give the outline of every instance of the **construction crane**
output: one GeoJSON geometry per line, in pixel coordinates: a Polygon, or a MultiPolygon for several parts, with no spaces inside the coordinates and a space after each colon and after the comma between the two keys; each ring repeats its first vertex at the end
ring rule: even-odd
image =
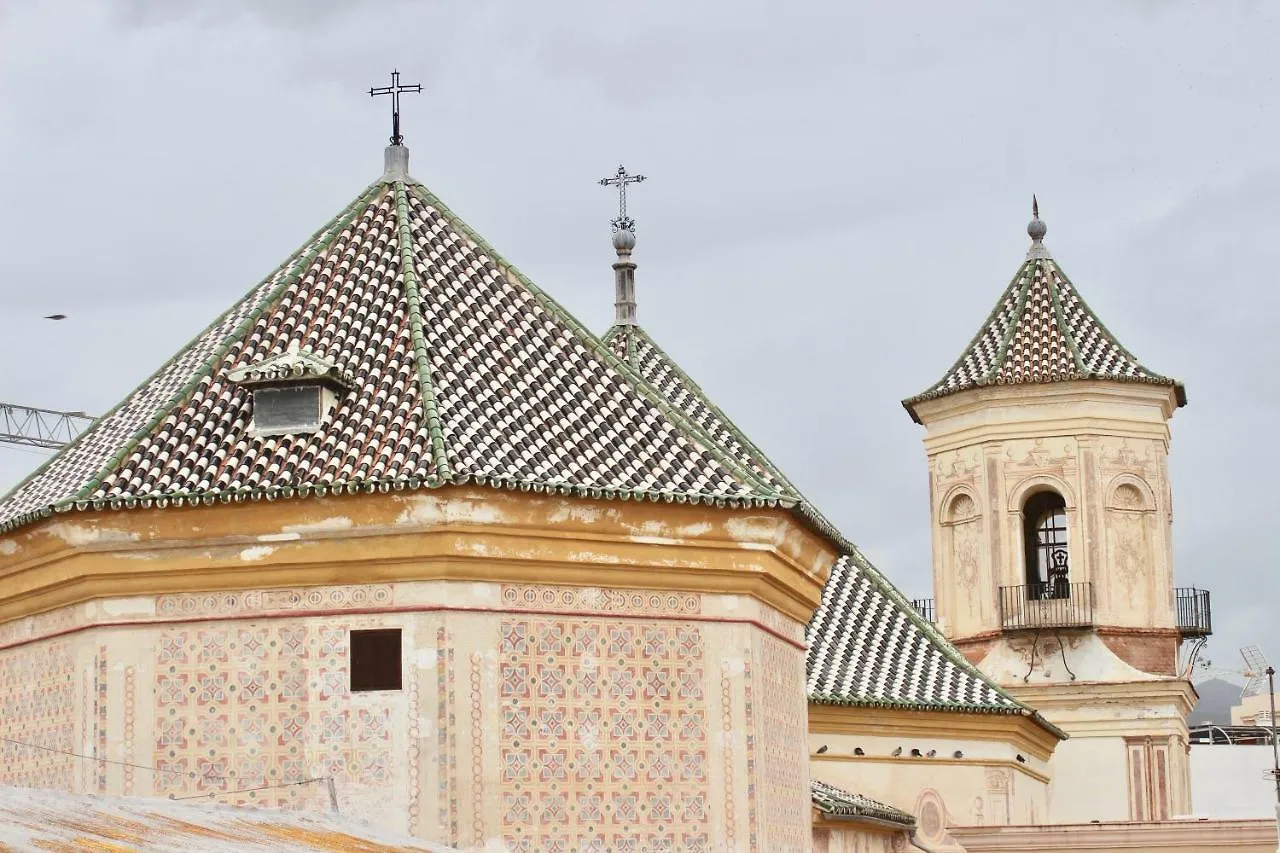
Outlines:
{"type": "Polygon", "coordinates": [[[0,443],[54,450],[60,449],[75,439],[93,423],[94,418],[82,412],[66,412],[28,407],[0,402],[0,443]]]}

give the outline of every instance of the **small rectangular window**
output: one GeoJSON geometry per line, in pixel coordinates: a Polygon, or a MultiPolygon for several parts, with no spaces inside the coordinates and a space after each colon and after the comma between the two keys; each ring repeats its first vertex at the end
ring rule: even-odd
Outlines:
{"type": "Polygon", "coordinates": [[[319,428],[321,417],[321,389],[318,385],[308,386],[273,388],[260,388],[253,392],[253,421],[255,430],[260,434],[271,435],[314,431],[319,428]]]}
{"type": "Polygon", "coordinates": [[[356,692],[400,690],[402,686],[401,657],[401,629],[350,630],[350,690],[356,692]]]}

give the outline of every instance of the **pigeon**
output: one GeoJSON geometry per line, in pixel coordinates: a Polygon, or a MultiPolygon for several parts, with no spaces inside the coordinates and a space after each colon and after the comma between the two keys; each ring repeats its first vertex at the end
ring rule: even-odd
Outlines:
{"type": "Polygon", "coordinates": [[[865,755],[864,750],[860,747],[856,747],[854,751],[854,756],[861,756],[865,755]]]}
{"type": "Polygon", "coordinates": [[[827,752],[828,746],[824,744],[816,750],[816,754],[823,754],[827,752]]]}
{"type": "Polygon", "coordinates": [[[921,757],[922,755],[921,750],[913,748],[910,753],[912,757],[921,757]]]}
{"type": "Polygon", "coordinates": [[[953,753],[953,758],[960,759],[964,757],[963,752],[958,750],[953,753]]]}
{"type": "Polygon", "coordinates": [[[898,747],[898,748],[894,750],[891,754],[896,757],[901,755],[903,750],[902,751],[902,747],[898,747]]]}
{"type": "Polygon", "coordinates": [[[935,749],[931,749],[925,754],[927,758],[928,757],[932,758],[936,756],[937,752],[935,749]]]}
{"type": "Polygon", "coordinates": [[[67,318],[67,315],[59,313],[44,316],[44,319],[52,320],[57,321],[62,320],[67,318]]]}
{"type": "Polygon", "coordinates": [[[1016,760],[1020,763],[1026,763],[1026,761],[1025,757],[1020,754],[1016,754],[1016,760]]]}

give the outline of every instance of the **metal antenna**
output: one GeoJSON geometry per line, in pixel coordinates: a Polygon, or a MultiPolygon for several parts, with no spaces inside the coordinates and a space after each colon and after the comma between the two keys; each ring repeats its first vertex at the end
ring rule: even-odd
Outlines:
{"type": "Polygon", "coordinates": [[[391,74],[391,85],[380,87],[371,87],[369,93],[371,97],[390,95],[392,100],[392,134],[390,138],[391,144],[397,146],[402,145],[403,137],[400,132],[399,95],[404,92],[417,93],[422,92],[422,84],[401,84],[398,70],[394,70],[391,74]]]}
{"type": "Polygon", "coordinates": [[[626,189],[628,184],[635,184],[646,180],[645,175],[629,175],[624,166],[620,165],[614,177],[601,179],[598,183],[603,186],[616,186],[619,194],[619,216],[612,221],[613,231],[624,231],[634,232],[635,221],[627,216],[626,199],[626,189]]]}

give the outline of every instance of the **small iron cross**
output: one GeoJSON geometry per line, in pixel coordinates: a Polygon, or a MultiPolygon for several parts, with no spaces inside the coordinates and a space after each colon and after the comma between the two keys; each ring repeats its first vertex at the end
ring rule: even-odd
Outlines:
{"type": "Polygon", "coordinates": [[[614,177],[601,179],[598,183],[603,186],[616,186],[619,193],[619,215],[612,223],[614,232],[622,230],[634,231],[635,222],[627,216],[626,199],[626,185],[642,182],[646,179],[644,175],[629,175],[626,171],[624,166],[620,165],[614,177]]]}
{"type": "Polygon", "coordinates": [[[391,138],[392,145],[402,145],[403,137],[400,132],[399,97],[402,92],[420,93],[422,89],[421,84],[401,84],[398,70],[394,70],[391,75],[391,85],[382,87],[371,87],[369,93],[371,97],[390,95],[392,100],[392,116],[393,132],[391,138]]]}

